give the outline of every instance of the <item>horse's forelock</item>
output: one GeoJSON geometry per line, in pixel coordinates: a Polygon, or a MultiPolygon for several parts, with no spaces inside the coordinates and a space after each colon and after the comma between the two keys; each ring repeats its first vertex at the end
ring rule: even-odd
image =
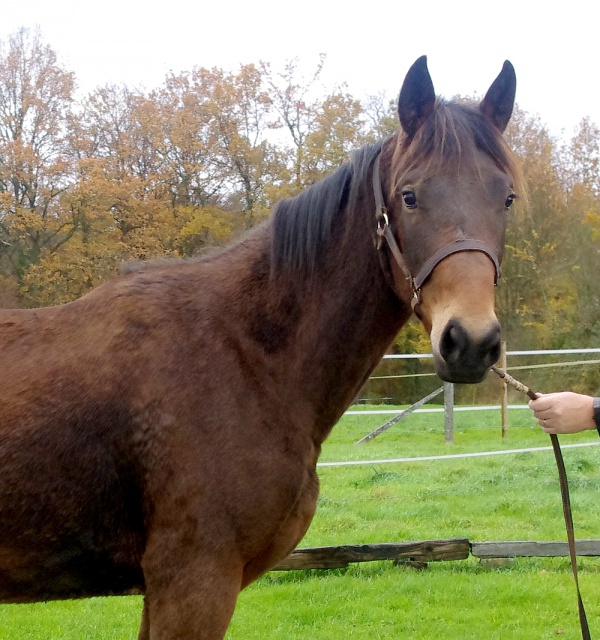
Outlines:
{"type": "Polygon", "coordinates": [[[515,190],[519,196],[525,196],[525,187],[522,172],[515,156],[504,139],[501,133],[477,107],[466,104],[446,101],[438,99],[433,113],[411,140],[405,135],[399,135],[392,159],[391,180],[392,189],[395,190],[409,171],[417,167],[421,169],[423,179],[450,168],[458,172],[465,163],[477,164],[476,151],[485,152],[496,163],[499,168],[510,176],[515,190]]]}

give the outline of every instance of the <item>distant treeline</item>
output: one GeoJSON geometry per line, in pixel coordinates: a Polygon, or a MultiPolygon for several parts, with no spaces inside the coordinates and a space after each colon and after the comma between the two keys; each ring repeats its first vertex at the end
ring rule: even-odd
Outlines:
{"type": "MultiPolygon", "coordinates": [[[[168,75],[160,87],[145,92],[125,86],[104,86],[81,98],[76,95],[76,77],[58,61],[56,53],[39,33],[22,29],[0,43],[0,306],[31,306],[61,303],[81,295],[115,273],[122,260],[190,256],[227,241],[263,219],[277,200],[297,193],[344,163],[353,149],[388,136],[397,129],[394,100],[378,96],[360,102],[342,86],[329,92],[320,89],[319,76],[323,58],[309,81],[302,77],[294,60],[277,69],[266,63],[245,64],[235,71],[197,67],[183,73],[168,75]]],[[[511,210],[502,277],[498,290],[498,311],[511,349],[600,346],[600,129],[586,117],[569,141],[553,139],[541,120],[517,109],[507,133],[508,140],[522,161],[529,188],[528,198],[511,210]]],[[[402,352],[428,351],[427,339],[415,323],[399,336],[396,349],[402,352]]],[[[600,392],[600,370],[589,366],[567,382],[580,390],[600,392]]]]}

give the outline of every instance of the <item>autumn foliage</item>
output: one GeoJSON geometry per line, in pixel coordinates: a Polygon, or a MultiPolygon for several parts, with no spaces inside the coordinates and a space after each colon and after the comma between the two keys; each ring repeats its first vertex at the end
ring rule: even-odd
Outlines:
{"type": "MultiPolygon", "coordinates": [[[[192,256],[225,242],[263,219],[277,200],[297,193],[344,163],[352,149],[392,133],[396,126],[392,101],[378,96],[362,102],[349,94],[343,85],[327,93],[318,86],[323,58],[309,81],[303,78],[293,60],[277,70],[265,63],[244,65],[236,71],[200,68],[167,76],[161,86],[148,92],[121,86],[104,86],[83,97],[77,95],[75,75],[63,67],[39,33],[22,29],[0,44],[0,306],[34,306],[62,303],[75,298],[115,274],[123,260],[192,256]]],[[[553,139],[540,119],[517,109],[506,135],[525,167],[530,193],[511,213],[498,305],[505,333],[512,347],[542,348],[600,346],[600,283],[597,276],[600,245],[600,129],[586,118],[569,141],[553,139]]],[[[400,350],[428,348],[417,328],[404,332],[397,343],[400,350]]]]}

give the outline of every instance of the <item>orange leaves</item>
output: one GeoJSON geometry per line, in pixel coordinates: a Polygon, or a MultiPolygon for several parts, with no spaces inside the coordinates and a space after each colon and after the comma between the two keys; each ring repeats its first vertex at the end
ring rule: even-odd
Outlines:
{"type": "Polygon", "coordinates": [[[361,103],[338,89],[322,100],[314,90],[325,59],[321,58],[312,79],[304,80],[295,61],[287,63],[282,73],[276,73],[267,65],[244,64],[235,72],[197,67],[188,72],[169,75],[161,87],[147,93],[121,86],[99,87],[75,106],[73,94],[74,76],[61,67],[53,50],[42,42],[39,34],[22,30],[0,48],[0,106],[5,116],[0,124],[0,267],[13,278],[28,305],[61,302],[81,294],[113,272],[120,259],[195,255],[211,245],[227,242],[233,231],[248,228],[265,218],[276,200],[294,195],[345,161],[350,150],[365,140],[361,103]]]}

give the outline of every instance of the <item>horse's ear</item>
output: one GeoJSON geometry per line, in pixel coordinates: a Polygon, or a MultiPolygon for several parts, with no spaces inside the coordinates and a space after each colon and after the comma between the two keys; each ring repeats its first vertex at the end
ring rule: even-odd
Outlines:
{"type": "Polygon", "coordinates": [[[502,70],[491,86],[480,104],[480,109],[493,123],[502,133],[505,130],[511,117],[514,105],[516,90],[516,74],[513,66],[508,60],[504,62],[502,70]]]}
{"type": "Polygon", "coordinates": [[[435,104],[435,94],[433,84],[427,66],[427,56],[421,56],[410,68],[406,76],[400,92],[398,104],[398,111],[400,123],[403,129],[410,138],[414,137],[417,131],[433,111],[435,104]]]}

